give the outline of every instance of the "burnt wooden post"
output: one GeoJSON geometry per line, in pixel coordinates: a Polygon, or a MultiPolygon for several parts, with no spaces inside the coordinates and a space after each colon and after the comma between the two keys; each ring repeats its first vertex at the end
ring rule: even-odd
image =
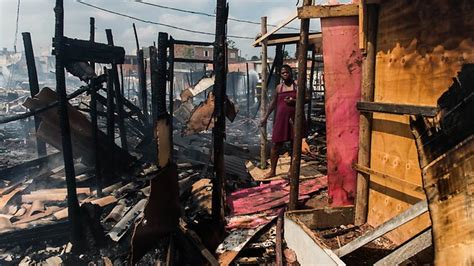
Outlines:
{"type": "MultiPolygon", "coordinates": [[[[97,103],[97,87],[102,85],[96,83],[96,80],[92,79],[89,85],[90,87],[90,94],[91,98],[90,103],[90,114],[92,127],[92,131],[93,145],[94,146],[93,157],[95,164],[95,174],[97,185],[97,194],[100,198],[102,195],[102,176],[100,164],[100,158],[98,146],[99,145],[98,140],[98,134],[97,103]]],[[[95,19],[92,17],[90,17],[90,37],[89,39],[91,42],[95,42],[95,19]]],[[[95,62],[91,61],[90,63],[95,72],[95,62]]]]}
{"type": "Polygon", "coordinates": [[[120,82],[121,88],[120,86],[121,92],[121,96],[123,100],[125,98],[125,94],[124,79],[123,66],[121,63],[120,66],[120,82]]]}
{"type": "Polygon", "coordinates": [[[312,58],[310,74],[309,89],[309,99],[307,113],[307,127],[308,133],[311,128],[311,120],[312,104],[312,100],[314,87],[313,85],[314,79],[315,59],[315,49],[313,46],[312,53],[312,58]]]}
{"type": "Polygon", "coordinates": [[[142,109],[143,112],[148,122],[148,109],[147,100],[146,79],[146,73],[144,63],[144,56],[143,51],[144,50],[140,49],[139,42],[136,28],[134,23],[133,26],[135,37],[137,49],[137,65],[138,69],[139,89],[139,104],[142,109]]]}
{"type": "MultiPolygon", "coordinates": [[[[169,58],[168,56],[169,68],[168,76],[169,84],[169,109],[170,117],[169,115],[170,131],[170,140],[172,144],[173,142],[173,124],[174,102],[174,40],[170,35],[170,39],[168,44],[169,48],[169,58]]],[[[173,155],[173,146],[171,149],[171,158],[173,155]]]]}
{"type": "MultiPolygon", "coordinates": [[[[301,19],[300,38],[298,45],[298,76],[297,81],[298,87],[296,103],[296,107],[293,144],[293,152],[290,170],[290,193],[289,210],[296,210],[299,191],[299,181],[301,157],[301,149],[303,132],[304,116],[304,103],[306,86],[307,56],[308,39],[309,23],[309,19],[301,19]]],[[[311,5],[311,0],[304,0],[304,6],[308,6],[311,5]]]]}
{"type": "Polygon", "coordinates": [[[234,102],[237,103],[237,94],[235,86],[235,72],[232,72],[231,76],[232,90],[233,94],[234,102]]]}
{"type": "Polygon", "coordinates": [[[249,120],[250,116],[250,89],[249,72],[248,63],[246,63],[246,84],[247,88],[246,92],[247,100],[247,117],[249,120]]]}
{"type": "Polygon", "coordinates": [[[158,98],[158,75],[159,73],[157,69],[157,52],[155,46],[150,46],[149,48],[150,64],[150,68],[151,90],[151,112],[153,132],[154,132],[156,124],[156,119],[158,116],[157,104],[158,98]]]}
{"type": "MultiPolygon", "coordinates": [[[[89,41],[93,43],[95,42],[95,19],[94,17],[90,17],[90,36],[89,41]]],[[[95,63],[94,61],[90,61],[91,66],[95,73],[95,63]]]]}
{"type": "MultiPolygon", "coordinates": [[[[267,41],[263,39],[262,43],[262,54],[261,59],[262,65],[261,80],[260,115],[261,120],[265,116],[267,108],[267,84],[268,86],[267,78],[268,80],[267,73],[268,73],[267,66],[267,41]]],[[[266,157],[267,133],[267,124],[266,122],[261,125],[260,131],[260,162],[263,169],[267,167],[266,157]]],[[[261,33],[263,37],[267,32],[267,17],[261,17],[261,33]]]]}
{"type": "Polygon", "coordinates": [[[54,9],[55,15],[55,35],[53,44],[54,48],[54,54],[56,58],[56,90],[59,102],[59,116],[61,132],[62,148],[66,178],[67,190],[68,216],[71,226],[71,239],[73,246],[80,247],[80,241],[82,237],[82,233],[80,219],[80,213],[76,190],[76,185],[71,136],[68,112],[68,102],[66,97],[65,72],[64,66],[65,60],[63,53],[64,21],[64,15],[63,0],[56,0],[56,4],[54,9]]]}
{"type": "MultiPolygon", "coordinates": [[[[362,67],[361,101],[366,102],[373,102],[374,98],[376,49],[376,33],[378,17],[378,5],[367,5],[367,15],[368,19],[367,24],[367,37],[366,56],[363,62],[362,67]]],[[[371,139],[372,117],[372,113],[366,112],[360,113],[359,128],[359,141],[358,164],[365,167],[370,168],[371,139]]],[[[357,189],[355,203],[355,224],[360,225],[366,222],[368,209],[369,181],[370,175],[364,173],[358,172],[357,177],[357,189]]]]}
{"type": "MultiPolygon", "coordinates": [[[[32,97],[39,93],[39,86],[37,73],[34,56],[34,51],[32,45],[31,36],[29,32],[22,33],[25,51],[25,54],[28,72],[29,84],[31,98],[32,97]]],[[[37,153],[38,157],[47,156],[46,143],[39,139],[36,134],[37,153]]],[[[37,132],[39,125],[41,121],[41,118],[37,116],[34,117],[35,125],[35,132],[37,132]]]]}
{"type": "Polygon", "coordinates": [[[107,138],[110,146],[108,147],[113,147],[113,146],[115,142],[115,129],[114,108],[115,110],[114,102],[114,98],[113,83],[114,77],[111,72],[112,71],[104,67],[104,71],[107,75],[107,88],[106,92],[107,102],[107,114],[106,112],[107,120],[107,138]]]}
{"type": "MultiPolygon", "coordinates": [[[[124,122],[124,112],[123,97],[121,93],[121,88],[119,78],[117,65],[116,63],[112,63],[111,73],[113,76],[114,87],[115,97],[116,103],[115,101],[118,117],[118,125],[120,133],[121,145],[122,149],[128,151],[128,146],[126,136],[126,132],[124,122]]],[[[112,31],[110,29],[106,29],[107,40],[109,45],[114,46],[112,31]]]]}
{"type": "Polygon", "coordinates": [[[165,113],[167,109],[166,104],[166,92],[167,86],[166,88],[167,74],[167,55],[168,37],[168,33],[160,32],[158,36],[157,61],[157,79],[158,86],[156,96],[156,101],[157,111],[153,118],[155,121],[158,120],[159,116],[165,113]]]}
{"type": "Polygon", "coordinates": [[[173,146],[172,146],[170,118],[167,112],[166,100],[167,80],[169,76],[167,72],[167,66],[168,60],[167,56],[168,40],[168,33],[160,32],[158,36],[157,61],[156,68],[156,73],[154,70],[154,75],[156,75],[156,91],[154,101],[156,105],[156,113],[153,119],[155,124],[154,129],[156,133],[158,158],[157,162],[160,167],[166,167],[172,160],[172,152],[173,146]]]}
{"type": "Polygon", "coordinates": [[[215,112],[213,134],[214,173],[212,197],[212,215],[214,222],[219,223],[224,221],[225,213],[224,207],[225,205],[225,170],[224,153],[225,123],[226,75],[226,53],[225,55],[227,14],[228,8],[226,0],[217,0],[216,17],[216,29],[213,60],[213,68],[215,72],[215,81],[213,91],[215,98],[215,112]]]}

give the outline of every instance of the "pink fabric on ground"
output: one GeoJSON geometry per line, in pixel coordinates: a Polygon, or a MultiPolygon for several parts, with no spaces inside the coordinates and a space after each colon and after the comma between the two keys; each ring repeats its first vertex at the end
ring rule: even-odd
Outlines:
{"type": "MultiPolygon", "coordinates": [[[[255,213],[272,209],[287,204],[289,201],[289,182],[286,180],[278,180],[255,187],[243,189],[234,192],[227,196],[227,202],[231,210],[231,215],[239,215],[255,213]]],[[[323,188],[327,188],[327,176],[324,176],[309,180],[301,181],[299,189],[299,200],[307,198],[309,194],[316,192],[323,188]]]]}

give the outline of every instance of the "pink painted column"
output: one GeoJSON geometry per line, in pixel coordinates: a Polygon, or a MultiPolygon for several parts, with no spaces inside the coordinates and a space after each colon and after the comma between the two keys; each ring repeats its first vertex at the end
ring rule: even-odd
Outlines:
{"type": "Polygon", "coordinates": [[[357,162],[359,134],[359,113],[356,108],[356,103],[360,100],[361,74],[362,57],[358,45],[358,17],[352,17],[321,18],[323,49],[325,90],[326,126],[327,134],[328,185],[329,195],[329,201],[332,206],[354,205],[356,191],[356,171],[352,170],[352,165],[357,162]]]}

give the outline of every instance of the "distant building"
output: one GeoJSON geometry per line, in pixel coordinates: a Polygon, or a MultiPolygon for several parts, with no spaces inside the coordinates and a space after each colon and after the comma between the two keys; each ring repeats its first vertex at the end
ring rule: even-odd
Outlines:
{"type": "MultiPolygon", "coordinates": [[[[180,45],[175,45],[175,57],[184,58],[190,58],[206,60],[213,60],[213,47],[207,46],[180,45]]],[[[229,63],[238,62],[239,58],[239,49],[235,48],[229,48],[227,54],[229,63]]]]}

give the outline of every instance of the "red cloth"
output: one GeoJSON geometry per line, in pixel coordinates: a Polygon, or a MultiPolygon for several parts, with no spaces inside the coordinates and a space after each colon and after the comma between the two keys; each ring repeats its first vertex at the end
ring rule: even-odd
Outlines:
{"type": "Polygon", "coordinates": [[[293,90],[284,92],[281,92],[283,88],[283,83],[276,89],[277,95],[276,113],[273,126],[272,143],[284,142],[289,141],[293,139],[293,127],[290,122],[290,118],[294,123],[295,113],[295,106],[288,105],[284,100],[287,97],[291,97],[296,100],[296,84],[293,84],[293,90]]]}

